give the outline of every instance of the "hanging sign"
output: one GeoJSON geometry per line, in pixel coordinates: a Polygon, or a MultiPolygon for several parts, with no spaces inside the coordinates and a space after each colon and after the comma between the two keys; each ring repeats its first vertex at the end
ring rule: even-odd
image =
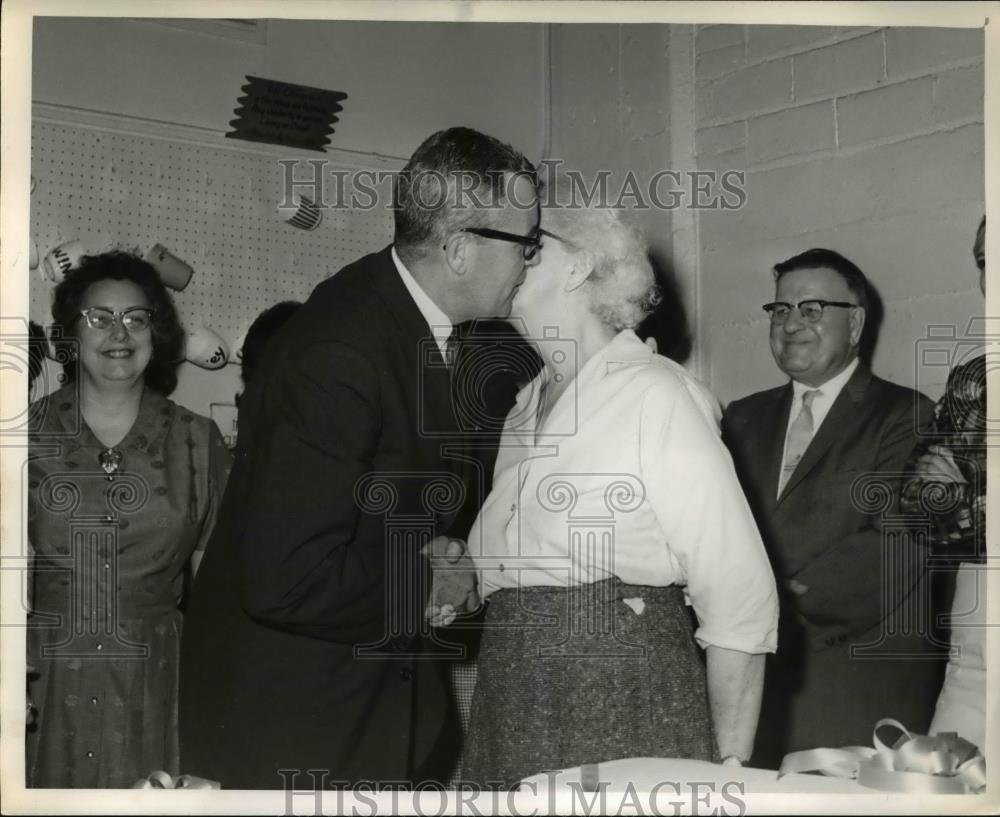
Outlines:
{"type": "Polygon", "coordinates": [[[234,112],[237,118],[228,123],[234,128],[226,137],[279,145],[323,152],[330,141],[328,137],[334,130],[333,123],[339,121],[336,113],[342,110],[341,101],[347,98],[347,93],[282,82],[247,75],[247,84],[241,87],[245,95],[238,99],[239,106],[234,112]]]}

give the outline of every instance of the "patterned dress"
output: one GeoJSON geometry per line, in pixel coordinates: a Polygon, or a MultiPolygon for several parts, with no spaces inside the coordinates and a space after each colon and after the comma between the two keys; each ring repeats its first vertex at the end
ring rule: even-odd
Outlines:
{"type": "Polygon", "coordinates": [[[228,473],[229,456],[220,433],[213,423],[146,388],[135,424],[110,457],[83,419],[76,385],[68,385],[31,406],[28,533],[34,552],[32,613],[28,617],[27,662],[36,671],[29,678],[29,693],[38,710],[37,725],[27,736],[26,774],[28,787],[63,788],[126,788],[158,768],[178,775],[177,682],[182,615],[179,609],[189,557],[207,542],[228,473]]]}
{"type": "Polygon", "coordinates": [[[987,361],[984,354],[952,370],[944,394],[935,407],[933,427],[911,456],[909,468],[934,445],[948,450],[964,479],[963,483],[936,482],[933,478],[913,476],[904,484],[902,503],[903,511],[931,522],[931,539],[935,564],[954,566],[954,589],[952,593],[950,631],[951,654],[929,732],[954,732],[985,749],[986,703],[986,604],[986,520],[986,383],[987,361]]]}

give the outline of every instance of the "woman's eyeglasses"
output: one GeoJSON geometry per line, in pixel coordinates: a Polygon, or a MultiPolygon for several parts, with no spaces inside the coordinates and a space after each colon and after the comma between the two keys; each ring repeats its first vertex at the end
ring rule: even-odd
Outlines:
{"type": "Polygon", "coordinates": [[[517,243],[522,245],[522,252],[524,260],[531,260],[541,248],[542,244],[539,237],[545,231],[537,230],[531,235],[524,236],[488,228],[477,228],[469,227],[460,229],[459,232],[469,233],[480,237],[517,243]]]}
{"type": "Polygon", "coordinates": [[[852,308],[859,305],[854,303],[814,299],[801,301],[797,304],[792,304],[785,302],[774,302],[763,305],[763,309],[768,313],[773,324],[785,324],[793,309],[797,309],[803,321],[809,323],[814,323],[820,320],[826,307],[852,308]]]}
{"type": "Polygon", "coordinates": [[[113,310],[103,307],[93,307],[79,311],[80,315],[84,317],[89,328],[104,331],[110,330],[119,318],[123,327],[130,332],[139,332],[147,329],[151,326],[152,318],[155,313],[154,309],[136,307],[119,311],[113,310]]]}

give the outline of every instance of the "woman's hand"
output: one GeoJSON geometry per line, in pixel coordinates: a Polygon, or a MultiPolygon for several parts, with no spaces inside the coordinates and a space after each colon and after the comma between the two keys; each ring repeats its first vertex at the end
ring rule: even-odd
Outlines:
{"type": "Polygon", "coordinates": [[[951,450],[942,446],[930,446],[927,452],[918,459],[914,466],[915,474],[922,479],[929,481],[947,483],[966,483],[967,481],[956,464],[951,450]]]}

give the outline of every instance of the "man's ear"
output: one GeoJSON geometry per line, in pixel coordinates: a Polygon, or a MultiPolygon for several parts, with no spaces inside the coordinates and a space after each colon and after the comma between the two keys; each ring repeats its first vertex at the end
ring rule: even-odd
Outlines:
{"type": "Polygon", "coordinates": [[[456,275],[464,275],[467,270],[467,256],[471,248],[470,235],[466,233],[458,232],[450,235],[444,245],[444,254],[447,265],[456,275]]]}
{"type": "Polygon", "coordinates": [[[583,249],[576,252],[573,257],[568,278],[564,287],[564,291],[569,292],[573,291],[582,285],[589,277],[594,269],[595,260],[593,254],[587,250],[583,249]]]}
{"type": "Polygon", "coordinates": [[[866,310],[862,307],[855,307],[850,310],[851,313],[849,318],[850,324],[850,340],[852,345],[857,346],[860,342],[866,319],[866,310]]]}

